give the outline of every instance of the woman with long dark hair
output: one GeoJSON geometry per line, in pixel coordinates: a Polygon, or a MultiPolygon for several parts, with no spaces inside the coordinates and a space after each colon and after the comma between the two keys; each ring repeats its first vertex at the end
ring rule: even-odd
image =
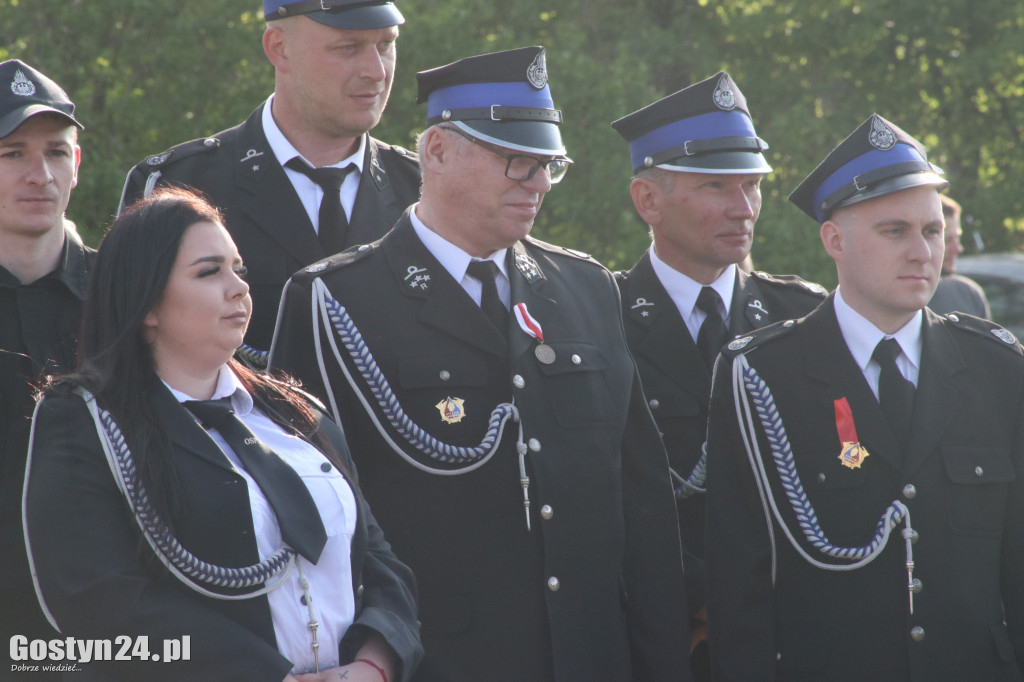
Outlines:
{"type": "Polygon", "coordinates": [[[286,682],[338,679],[390,682],[409,679],[421,656],[413,576],[393,555],[358,488],[352,461],[341,432],[312,399],[288,382],[253,372],[231,357],[243,338],[251,310],[245,269],[217,211],[195,193],[168,188],[131,207],[115,221],[101,245],[85,306],[76,373],[50,382],[36,411],[24,495],[26,540],[40,604],[63,637],[111,642],[108,662],[102,646],[72,674],[74,680],[230,680],[286,682]]]}

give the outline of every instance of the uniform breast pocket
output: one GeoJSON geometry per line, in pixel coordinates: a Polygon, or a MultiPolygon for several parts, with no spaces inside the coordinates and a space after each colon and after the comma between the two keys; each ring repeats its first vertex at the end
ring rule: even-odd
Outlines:
{"type": "Polygon", "coordinates": [[[1008,487],[1017,477],[1008,452],[1004,448],[961,446],[946,446],[942,450],[947,477],[951,485],[951,493],[946,500],[946,506],[950,528],[954,532],[965,534],[995,536],[1002,534],[1008,487]]]}
{"type": "Polygon", "coordinates": [[[356,515],[356,502],[351,488],[342,474],[332,467],[328,472],[303,472],[301,478],[315,501],[328,537],[345,534],[351,541],[355,531],[356,515]]]}
{"type": "Polygon", "coordinates": [[[608,361],[598,347],[591,344],[576,342],[565,342],[551,345],[555,352],[555,360],[549,364],[538,363],[541,372],[545,377],[545,388],[551,409],[561,426],[569,427],[608,425],[616,413],[615,407],[623,404],[627,396],[613,396],[608,383],[608,361]]]}

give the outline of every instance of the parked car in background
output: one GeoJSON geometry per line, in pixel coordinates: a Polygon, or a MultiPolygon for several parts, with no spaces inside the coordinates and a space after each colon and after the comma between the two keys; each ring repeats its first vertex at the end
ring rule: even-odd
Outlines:
{"type": "Polygon", "coordinates": [[[987,253],[972,255],[962,255],[957,259],[956,272],[974,280],[983,288],[990,305],[993,320],[1007,328],[1020,339],[1024,339],[1024,253],[987,253]]]}

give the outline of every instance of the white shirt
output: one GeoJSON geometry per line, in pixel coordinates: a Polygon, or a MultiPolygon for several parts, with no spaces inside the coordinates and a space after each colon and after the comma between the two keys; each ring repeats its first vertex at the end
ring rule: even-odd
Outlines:
{"type": "MultiPolygon", "coordinates": [[[[254,406],[252,398],[231,370],[225,366],[220,373],[213,400],[230,396],[234,412],[263,443],[277,454],[298,473],[309,490],[320,512],[327,535],[327,542],[316,566],[301,557],[297,557],[308,580],[315,613],[320,626],[317,632],[321,670],[338,665],[338,644],[355,618],[355,600],[352,587],[351,542],[354,534],[357,511],[354,495],[345,477],[333,466],[325,473],[320,466],[329,460],[305,440],[289,434],[254,406]]],[[[300,601],[303,596],[297,567],[293,567],[282,585],[267,594],[279,652],[293,663],[292,673],[310,672],[315,669],[307,607],[300,601]]],[[[208,434],[224,453],[247,484],[259,559],[265,559],[284,545],[274,511],[257,484],[242,466],[236,454],[216,430],[208,430],[208,434]]],[[[168,386],[175,398],[182,402],[195,399],[168,386]]]]}
{"type": "MultiPolygon", "coordinates": [[[[463,288],[467,292],[477,305],[481,305],[482,293],[482,285],[478,280],[467,274],[469,262],[482,259],[473,257],[462,249],[444,238],[429,228],[417,217],[415,208],[410,213],[412,226],[417,235],[427,249],[463,288]]],[[[507,248],[492,253],[486,260],[491,260],[497,265],[500,273],[496,278],[496,285],[499,297],[507,309],[510,305],[510,283],[505,264],[507,248]]]]}
{"type": "MultiPolygon", "coordinates": [[[[282,165],[309,217],[314,229],[318,232],[319,207],[323,196],[323,190],[307,176],[285,167],[286,163],[297,156],[311,167],[317,167],[303,157],[287,139],[274,120],[272,112],[273,93],[263,107],[262,122],[265,134],[271,149],[278,161],[282,165]]],[[[356,152],[349,157],[329,167],[342,168],[354,163],[356,169],[347,175],[340,189],[340,201],[347,217],[351,218],[362,172],[367,136],[363,134],[356,152]]]]}
{"type": "Polygon", "coordinates": [[[918,311],[911,320],[894,334],[888,336],[845,302],[841,295],[840,287],[836,289],[834,306],[839,327],[845,342],[871,389],[877,398],[880,366],[871,358],[876,346],[884,338],[895,338],[902,351],[897,357],[895,362],[902,375],[916,387],[918,383],[919,372],[923,343],[921,332],[922,312],[918,311]]]}
{"type": "MultiPolygon", "coordinates": [[[[665,263],[657,256],[653,246],[650,250],[650,258],[654,272],[677,308],[695,343],[706,314],[695,305],[703,285],[665,263]]],[[[736,277],[735,272],[736,266],[732,263],[710,286],[718,293],[724,306],[722,318],[727,329],[729,326],[729,317],[736,277]]]]}

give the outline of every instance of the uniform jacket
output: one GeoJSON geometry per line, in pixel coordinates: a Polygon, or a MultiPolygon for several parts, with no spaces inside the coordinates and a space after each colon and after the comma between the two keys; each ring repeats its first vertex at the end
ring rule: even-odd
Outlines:
{"type": "MultiPolygon", "coordinates": [[[[902,453],[878,403],[844,343],[831,299],[805,318],[757,332],[720,356],[713,389],[709,427],[708,528],[709,609],[712,658],[721,680],[928,681],[1020,681],[1024,647],[1024,489],[1024,357],[1015,339],[992,323],[965,316],[940,317],[924,309],[922,354],[909,447],[902,453]],[[838,572],[815,568],[799,556],[773,520],[777,577],[773,588],[770,576],[773,557],[765,517],[738,429],[731,380],[732,359],[741,352],[771,390],[790,443],[797,472],[826,537],[836,546],[857,547],[868,544],[885,509],[895,501],[905,503],[919,538],[913,546],[914,578],[922,581],[910,615],[905,545],[899,524],[881,555],[859,570],[838,572]],[[856,468],[842,465],[834,402],[844,397],[850,406],[859,442],[869,453],[856,468]]],[[[812,557],[834,563],[809,544],[797,524],[759,422],[758,439],[774,497],[790,530],[812,557]]]]}
{"type": "MultiPolygon", "coordinates": [[[[212,136],[187,142],[142,161],[129,172],[121,202],[122,209],[144,195],[150,183],[190,185],[200,190],[225,213],[225,222],[248,269],[248,280],[253,301],[253,314],[245,342],[261,351],[269,349],[282,288],[293,272],[327,256],[292,185],[269,146],[261,122],[264,103],[240,125],[212,136]]],[[[420,180],[418,162],[410,151],[370,138],[366,147],[367,153],[345,244],[365,244],[382,236],[418,196],[420,180]]]]}
{"type": "MultiPolygon", "coordinates": [[[[619,273],[617,278],[621,291],[627,340],[637,362],[646,396],[663,438],[673,470],[683,477],[688,477],[699,460],[706,433],[708,403],[711,389],[711,377],[676,306],[653,270],[648,251],[627,273],[619,273]]],[[[730,308],[730,335],[740,335],[778,321],[800,317],[814,309],[827,295],[823,287],[792,276],[775,276],[759,272],[747,273],[737,268],[735,286],[730,308]]],[[[678,502],[683,545],[688,552],[700,557],[704,556],[705,517],[703,496],[699,494],[678,502]]],[[[689,572],[691,606],[696,608],[703,603],[702,588],[698,563],[689,572]]]]}
{"type": "MultiPolygon", "coordinates": [[[[37,413],[30,482],[26,491],[29,539],[42,597],[65,637],[96,639],[148,635],[151,653],[161,653],[163,640],[191,636],[191,662],[116,661],[90,664],[66,677],[81,682],[92,680],[207,680],[211,682],[280,682],[292,665],[278,653],[267,597],[226,601],[201,596],[172,577],[143,539],[107,464],[93,421],[82,398],[72,395],[46,398],[37,413]]],[[[181,503],[170,522],[180,543],[203,561],[222,566],[248,566],[259,561],[246,484],[223,453],[161,383],[148,394],[169,437],[181,503]]],[[[400,657],[404,679],[408,679],[422,653],[416,620],[415,583],[409,569],[395,558],[362,495],[353,474],[346,474],[357,500],[358,517],[351,547],[357,618],[338,647],[342,662],[350,662],[369,630],[380,632],[400,657]]],[[[355,472],[343,437],[329,418],[319,420],[340,455],[343,470],[355,472]]],[[[274,412],[258,399],[256,404],[269,414],[274,412]]]]}
{"type": "MultiPolygon", "coordinates": [[[[510,248],[508,263],[512,303],[524,302],[557,357],[548,365],[535,358],[536,341],[522,331],[511,315],[508,344],[476,304],[418,240],[406,215],[382,241],[343,253],[297,274],[286,289],[270,364],[300,376],[315,393],[334,395],[370,500],[397,551],[417,574],[426,658],[417,675],[419,682],[481,680],[687,680],[688,637],[678,531],[665,456],[625,343],[614,282],[609,272],[585,256],[527,238],[510,248]],[[518,426],[509,422],[495,457],[474,471],[455,476],[427,475],[385,445],[329,351],[325,353],[330,392],[320,377],[311,331],[310,286],[318,276],[348,311],[409,418],[431,435],[455,445],[478,445],[493,407],[515,399],[526,444],[532,531],[527,530],[514,441],[518,426]],[[462,400],[464,418],[447,424],[439,414],[449,399],[462,400]]],[[[388,429],[417,463],[431,462],[388,429]]]]}
{"type": "MultiPolygon", "coordinates": [[[[14,634],[46,639],[54,634],[36,603],[24,545],[20,504],[30,424],[38,378],[48,374],[69,371],[74,365],[80,311],[95,258],[95,251],[83,245],[73,227],[66,220],[63,258],[54,272],[26,286],[0,266],[0,420],[0,579],[0,638],[5,642],[14,634]]],[[[39,672],[40,680],[53,679],[39,672]]],[[[3,656],[0,666],[9,661],[3,656]]]]}

